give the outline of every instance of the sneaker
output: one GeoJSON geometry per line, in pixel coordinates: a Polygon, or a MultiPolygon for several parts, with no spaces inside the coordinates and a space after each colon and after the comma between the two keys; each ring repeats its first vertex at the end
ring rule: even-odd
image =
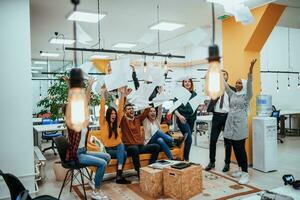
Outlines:
{"type": "Polygon", "coordinates": [[[241,177],[242,173],[243,172],[239,170],[241,169],[238,170],[233,172],[231,176],[235,178],[237,178],[241,177]]]}
{"type": "Polygon", "coordinates": [[[249,183],[249,174],[245,172],[242,172],[241,179],[240,177],[239,184],[245,184],[249,183]]]}
{"type": "Polygon", "coordinates": [[[94,180],[90,180],[89,183],[89,184],[93,191],[94,189],[95,191],[95,184],[94,180]]]}
{"type": "Polygon", "coordinates": [[[94,189],[91,196],[92,199],[99,200],[109,200],[108,196],[104,194],[104,192],[100,190],[99,190],[97,193],[94,189]]]}

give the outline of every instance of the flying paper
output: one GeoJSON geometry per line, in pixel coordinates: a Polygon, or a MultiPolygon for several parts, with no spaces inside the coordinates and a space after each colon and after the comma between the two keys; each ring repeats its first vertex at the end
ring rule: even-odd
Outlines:
{"type": "Polygon", "coordinates": [[[182,103],[180,100],[177,100],[169,110],[168,112],[171,113],[175,111],[182,103]]]}
{"type": "Polygon", "coordinates": [[[189,100],[189,102],[188,102],[192,108],[194,112],[195,112],[200,104],[202,99],[200,95],[196,95],[196,96],[189,100]]]}
{"type": "Polygon", "coordinates": [[[185,105],[186,105],[189,100],[191,96],[191,93],[186,89],[180,85],[176,84],[172,91],[172,95],[170,96],[175,97],[179,100],[185,105]]]}
{"type": "Polygon", "coordinates": [[[105,83],[106,86],[108,91],[110,91],[127,85],[128,79],[128,73],[132,72],[131,71],[129,67],[129,59],[123,59],[121,60],[111,61],[110,64],[111,65],[112,73],[104,77],[105,83]]]}

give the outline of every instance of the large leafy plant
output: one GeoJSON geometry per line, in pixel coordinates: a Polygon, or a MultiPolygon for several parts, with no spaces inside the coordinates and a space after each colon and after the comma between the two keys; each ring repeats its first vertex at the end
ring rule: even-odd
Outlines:
{"type": "MultiPolygon", "coordinates": [[[[68,84],[64,81],[62,77],[52,85],[48,90],[48,96],[40,100],[37,105],[38,107],[42,108],[41,112],[38,114],[42,114],[50,112],[51,114],[51,119],[55,120],[56,119],[64,117],[63,110],[62,112],[62,107],[67,103],[68,93],[68,84]]],[[[100,96],[97,94],[93,93],[92,92],[91,97],[90,105],[93,106],[99,105],[100,100],[100,96]]]]}

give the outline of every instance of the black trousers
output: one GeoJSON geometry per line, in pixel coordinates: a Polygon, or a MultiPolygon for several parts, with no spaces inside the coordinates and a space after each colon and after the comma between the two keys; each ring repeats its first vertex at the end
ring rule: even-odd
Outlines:
{"type": "Polygon", "coordinates": [[[148,144],[146,145],[126,145],[125,148],[127,152],[128,156],[131,156],[133,161],[134,167],[137,172],[139,172],[140,166],[141,168],[139,155],[142,154],[146,154],[150,153],[151,155],[150,161],[149,164],[155,163],[158,157],[158,155],[160,151],[160,146],[157,144],[148,144]]]}
{"type": "MultiPolygon", "coordinates": [[[[213,115],[212,122],[212,126],[210,138],[209,154],[210,162],[214,163],[215,162],[216,152],[216,145],[221,131],[224,129],[227,117],[227,113],[214,113],[213,115]]],[[[231,150],[231,145],[229,142],[225,142],[225,140],[224,139],[225,153],[225,162],[226,164],[230,164],[231,150]]]]}
{"type": "Polygon", "coordinates": [[[234,153],[236,157],[237,162],[239,167],[241,167],[243,172],[248,172],[248,168],[247,155],[245,148],[245,140],[247,139],[237,140],[232,140],[224,138],[224,142],[225,141],[233,146],[234,153]]]}

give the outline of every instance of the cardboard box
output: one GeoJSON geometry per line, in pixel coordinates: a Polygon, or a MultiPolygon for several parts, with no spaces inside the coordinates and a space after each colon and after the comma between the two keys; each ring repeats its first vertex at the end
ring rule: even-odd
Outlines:
{"type": "Polygon", "coordinates": [[[163,173],[164,194],[172,198],[177,199],[183,200],[188,199],[202,192],[202,167],[197,165],[193,165],[189,167],[181,170],[168,167],[164,168],[163,173]]]}
{"type": "Polygon", "coordinates": [[[140,169],[140,188],[142,192],[151,197],[155,198],[161,196],[163,193],[163,171],[161,170],[155,169],[148,167],[144,167],[140,169]]]}

